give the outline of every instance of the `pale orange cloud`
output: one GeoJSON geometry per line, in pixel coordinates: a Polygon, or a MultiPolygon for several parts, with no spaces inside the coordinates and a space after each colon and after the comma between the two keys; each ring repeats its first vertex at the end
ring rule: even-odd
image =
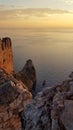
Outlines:
{"type": "Polygon", "coordinates": [[[0,13],[0,27],[10,27],[8,28],[12,27],[12,28],[20,27],[24,28],[23,27],[48,27],[54,28],[52,27],[73,27],[73,13],[68,11],[63,10],[51,9],[13,9],[11,10],[1,10],[0,13]]]}

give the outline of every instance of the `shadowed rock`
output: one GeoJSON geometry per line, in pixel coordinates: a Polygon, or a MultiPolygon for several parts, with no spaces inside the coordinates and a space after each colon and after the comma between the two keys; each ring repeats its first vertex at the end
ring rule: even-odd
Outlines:
{"type": "Polygon", "coordinates": [[[19,113],[23,110],[25,105],[32,99],[32,95],[31,94],[28,90],[26,86],[21,82],[18,81],[11,75],[6,74],[3,70],[0,69],[0,130],[21,130],[21,121],[19,115],[19,113]]]}
{"type": "Polygon", "coordinates": [[[26,61],[26,63],[23,68],[20,72],[16,74],[17,79],[22,81],[28,88],[29,90],[33,90],[32,89],[36,83],[36,71],[34,66],[32,62],[33,61],[29,59],[29,60],[26,61]]]}
{"type": "Polygon", "coordinates": [[[73,85],[72,81],[67,80],[62,83],[62,84],[55,87],[50,87],[45,89],[37,95],[33,101],[26,106],[24,110],[21,114],[21,117],[23,121],[22,122],[23,130],[73,130],[73,92],[71,88],[73,87],[73,85]]]}

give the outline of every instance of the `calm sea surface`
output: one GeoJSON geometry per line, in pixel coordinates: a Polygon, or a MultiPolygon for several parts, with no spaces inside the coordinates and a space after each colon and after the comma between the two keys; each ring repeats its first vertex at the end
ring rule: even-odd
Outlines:
{"type": "Polygon", "coordinates": [[[16,71],[21,70],[21,69],[24,65],[27,59],[31,58],[33,62],[36,69],[37,75],[37,87],[36,87],[39,91],[42,87],[42,84],[43,80],[46,80],[46,86],[53,86],[55,83],[55,85],[59,83],[63,80],[68,78],[68,76],[73,69],[73,29],[0,29],[0,36],[2,37],[6,36],[11,37],[12,41],[13,50],[14,60],[14,67],[16,71]]]}

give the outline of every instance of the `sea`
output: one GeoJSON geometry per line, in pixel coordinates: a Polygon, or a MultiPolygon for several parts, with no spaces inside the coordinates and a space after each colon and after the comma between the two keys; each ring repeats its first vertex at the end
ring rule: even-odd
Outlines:
{"type": "Polygon", "coordinates": [[[37,78],[36,88],[35,90],[39,92],[42,88],[43,90],[43,85],[42,85],[44,80],[46,81],[44,87],[49,87],[60,84],[63,81],[67,79],[68,79],[69,74],[73,71],[73,29],[58,29],[40,28],[5,28],[1,28],[0,31],[0,37],[10,37],[12,41],[13,55],[14,64],[14,68],[16,72],[21,70],[25,64],[28,59],[30,59],[32,60],[36,70],[37,78]]]}

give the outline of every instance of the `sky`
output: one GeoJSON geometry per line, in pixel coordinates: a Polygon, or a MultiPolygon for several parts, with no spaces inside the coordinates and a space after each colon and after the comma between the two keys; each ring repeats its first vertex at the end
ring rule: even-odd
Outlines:
{"type": "Polygon", "coordinates": [[[0,28],[22,28],[26,27],[27,28],[32,27],[30,28],[35,27],[33,28],[37,27],[46,28],[44,27],[53,28],[73,28],[73,0],[0,0],[0,28]]]}

